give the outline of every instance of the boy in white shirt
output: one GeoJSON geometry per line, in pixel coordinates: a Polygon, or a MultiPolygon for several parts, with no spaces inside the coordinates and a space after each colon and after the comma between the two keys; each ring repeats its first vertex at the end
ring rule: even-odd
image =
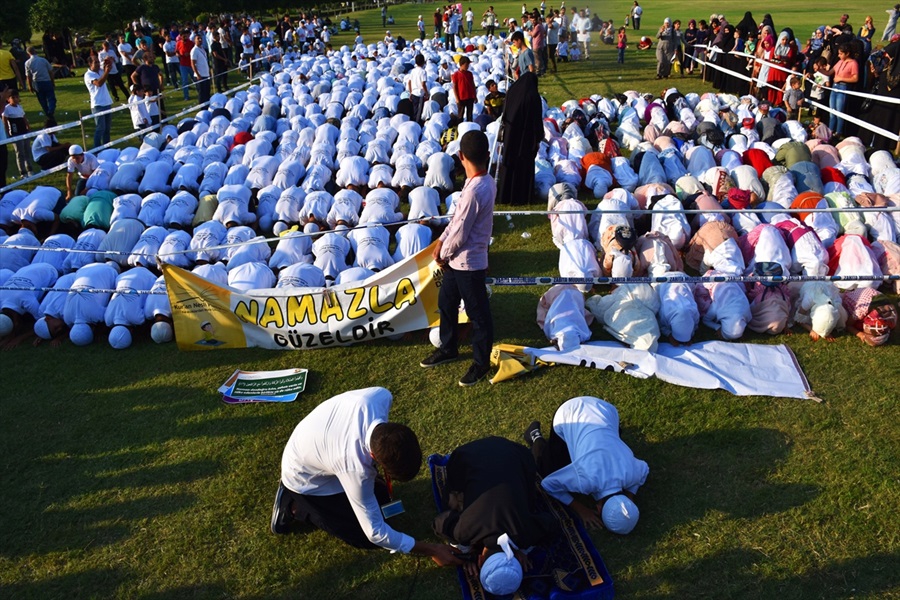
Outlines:
{"type": "Polygon", "coordinates": [[[128,104],[132,119],[133,127],[136,131],[143,129],[149,126],[151,122],[146,100],[145,100],[143,87],[135,83],[131,88],[132,93],[128,100],[128,104]]]}
{"type": "MultiPolygon", "coordinates": [[[[13,91],[7,99],[7,104],[2,110],[2,124],[10,138],[22,135],[30,131],[30,127],[23,108],[20,103],[18,91],[13,91]]],[[[20,140],[12,144],[15,148],[17,164],[21,177],[31,176],[33,172],[31,154],[27,140],[20,140]]]]}

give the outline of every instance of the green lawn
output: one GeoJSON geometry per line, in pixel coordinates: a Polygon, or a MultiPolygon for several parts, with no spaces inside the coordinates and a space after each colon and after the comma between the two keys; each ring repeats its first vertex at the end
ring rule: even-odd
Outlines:
{"type": "MultiPolygon", "coordinates": [[[[833,343],[813,342],[799,331],[790,337],[748,336],[749,342],[790,344],[822,402],[730,396],[576,367],[553,367],[513,382],[462,389],[455,384],[468,365],[460,363],[426,371],[416,365],[432,349],[422,332],[400,341],[308,352],[241,350],[186,353],[139,338],[129,351],[115,352],[102,339],[88,348],[23,347],[0,355],[4,388],[0,426],[0,467],[4,491],[0,500],[0,598],[384,598],[458,599],[455,574],[422,558],[348,549],[320,532],[281,537],[269,534],[268,523],[283,447],[295,424],[319,402],[348,389],[380,384],[395,393],[393,417],[417,430],[425,453],[444,453],[473,438],[496,433],[517,440],[532,418],[549,424],[556,406],[573,395],[603,396],[619,407],[625,440],[650,466],[650,477],[638,496],[642,520],[627,538],[598,531],[593,538],[611,573],[619,598],[748,598],[775,599],[900,597],[898,382],[900,378],[900,342],[872,350],[846,334],[833,343]],[[295,404],[222,405],[215,390],[236,367],[247,369],[309,368],[308,389],[295,404]]],[[[593,61],[564,67],[558,78],[542,79],[542,92],[555,104],[571,97],[629,89],[654,90],[651,55],[629,52],[625,69],[616,71],[612,49],[601,47],[593,61]]],[[[491,275],[541,275],[555,272],[557,256],[545,217],[518,217],[512,229],[499,220],[491,253],[491,275]]],[[[533,320],[540,288],[495,288],[492,303],[498,341],[536,345],[547,343],[533,320]]],[[[424,472],[413,481],[395,487],[407,510],[392,525],[417,537],[429,537],[433,507],[429,480],[424,472]]],[[[754,15],[770,9],[779,24],[796,20],[800,31],[811,29],[819,13],[830,23],[844,9],[829,1],[812,12],[782,11],[773,3],[754,7],[754,15]]],[[[647,5],[645,31],[664,16],[705,16],[722,5],[706,1],[676,8],[672,2],[647,5]]],[[[60,111],[85,108],[83,85],[76,78],[60,86],[60,111]]],[[[412,33],[412,18],[435,4],[394,6],[395,32],[412,33]]],[[[359,13],[367,39],[381,30],[377,12],[359,13]]],[[[629,2],[615,1],[602,8],[624,16],[629,2]]],[[[114,136],[131,128],[125,115],[114,121],[114,136]]],[[[677,82],[683,90],[703,90],[695,78],[677,82]]],[[[499,14],[514,14],[520,5],[507,2],[499,14]]],[[[855,11],[850,22],[861,23],[863,12],[855,11]]],[[[610,339],[596,327],[595,339],[610,339]]]]}

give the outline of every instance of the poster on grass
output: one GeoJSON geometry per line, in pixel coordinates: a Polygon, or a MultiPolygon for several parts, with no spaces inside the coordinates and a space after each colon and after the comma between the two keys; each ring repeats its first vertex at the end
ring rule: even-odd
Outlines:
{"type": "Polygon", "coordinates": [[[239,404],[257,402],[292,402],[304,391],[308,373],[308,369],[295,368],[273,371],[244,371],[239,369],[234,372],[219,389],[223,396],[223,402],[230,404],[239,404]]]}
{"type": "Polygon", "coordinates": [[[436,326],[439,320],[437,298],[442,272],[431,256],[433,245],[363,281],[330,288],[285,288],[254,290],[243,292],[215,284],[190,272],[171,265],[164,265],[163,270],[172,311],[176,339],[179,349],[186,351],[254,347],[288,350],[306,350],[349,345],[436,326]]]}

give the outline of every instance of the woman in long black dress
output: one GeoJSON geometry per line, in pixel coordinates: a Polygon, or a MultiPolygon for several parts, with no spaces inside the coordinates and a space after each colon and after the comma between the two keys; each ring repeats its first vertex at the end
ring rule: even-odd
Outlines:
{"type": "Polygon", "coordinates": [[[498,204],[526,204],[530,203],[534,187],[535,158],[543,136],[542,103],[538,90],[538,81],[535,73],[525,72],[508,89],[501,121],[502,147],[502,154],[498,176],[498,204]]]}
{"type": "MultiPolygon", "coordinates": [[[[878,95],[888,98],[900,99],[900,42],[893,42],[884,49],[886,55],[890,57],[890,61],[883,71],[880,78],[878,95]],[[891,89],[887,89],[890,85],[891,89]]],[[[881,101],[874,101],[869,109],[861,115],[861,119],[895,134],[900,133],[900,104],[881,101]]],[[[865,144],[869,145],[878,150],[886,150],[894,153],[898,145],[897,141],[869,131],[861,127],[859,133],[865,144]]]]}

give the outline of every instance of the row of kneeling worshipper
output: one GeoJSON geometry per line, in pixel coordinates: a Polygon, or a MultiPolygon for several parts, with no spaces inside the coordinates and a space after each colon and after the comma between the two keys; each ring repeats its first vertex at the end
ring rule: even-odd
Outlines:
{"type": "MultiPolygon", "coordinates": [[[[156,258],[187,268],[198,266],[209,277],[241,289],[271,287],[297,270],[305,273],[291,283],[325,281],[325,285],[358,280],[429,244],[437,214],[452,213],[459,183],[455,159],[459,137],[479,123],[458,123],[453,96],[433,82],[439,53],[429,52],[428,69],[433,104],[419,125],[404,112],[404,75],[414,56],[407,51],[365,62],[343,54],[302,58],[232,98],[216,96],[209,110],[145,138],[140,148],[110,149],[98,154],[98,167],[85,178],[84,194],[65,203],[58,189],[41,185],[30,192],[14,190],[0,198],[0,225],[9,236],[3,245],[36,248],[43,243],[83,251],[63,257],[61,275],[96,260],[117,262],[120,267],[155,268],[156,258]],[[263,241],[268,234],[284,234],[273,248],[263,241]],[[426,221],[396,226],[403,219],[426,221]],[[390,250],[392,228],[397,244],[390,250]]],[[[583,186],[600,201],[600,208],[703,208],[714,212],[696,216],[661,214],[635,222],[627,213],[592,214],[589,225],[594,246],[604,251],[596,265],[609,271],[627,262],[605,247],[618,240],[610,225],[646,227],[666,236],[678,252],[709,222],[731,223],[735,237],[747,235],[751,245],[768,248],[769,235],[749,234],[758,226],[793,219],[801,226],[785,237],[791,261],[781,261],[782,272],[866,274],[897,273],[897,212],[854,212],[856,206],[897,207],[900,190],[900,171],[886,152],[871,154],[853,137],[831,147],[820,126],[811,140],[793,120],[782,123],[752,99],[709,94],[703,97],[667,90],[660,99],[632,93],[610,98],[595,96],[542,108],[544,132],[534,167],[534,195],[549,200],[553,185],[570,190],[557,199],[576,202],[583,186]],[[757,207],[805,208],[836,207],[840,213],[757,213],[757,207]],[[739,214],[716,214],[722,208],[742,209],[739,214]],[[620,147],[631,148],[630,158],[620,156],[620,147]]],[[[702,269],[754,270],[749,256],[737,268],[723,263],[719,255],[736,260],[731,242],[704,253],[696,249],[714,244],[703,236],[692,241],[693,255],[710,255],[702,269]]],[[[482,102],[486,77],[502,78],[502,65],[493,46],[473,59],[482,102]]],[[[0,248],[0,269],[16,273],[40,253],[0,248]]],[[[592,272],[588,253],[570,248],[563,259],[576,262],[576,269],[561,264],[561,272],[592,272]]],[[[486,126],[488,136],[496,135],[498,122],[486,126]]],[[[553,233],[558,246],[571,241],[553,233]]],[[[481,101],[475,111],[487,118],[481,101]]]]}

